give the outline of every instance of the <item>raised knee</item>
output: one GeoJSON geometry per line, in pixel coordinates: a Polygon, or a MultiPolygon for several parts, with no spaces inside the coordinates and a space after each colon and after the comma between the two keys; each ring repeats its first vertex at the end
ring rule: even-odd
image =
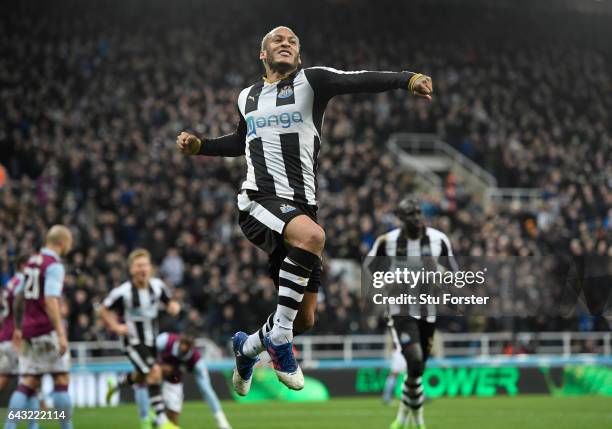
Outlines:
{"type": "Polygon", "coordinates": [[[325,243],[325,232],[321,227],[317,226],[317,227],[310,228],[306,235],[305,240],[305,244],[307,244],[308,248],[312,249],[323,250],[325,243]]]}
{"type": "Polygon", "coordinates": [[[325,234],[322,228],[310,218],[304,215],[300,215],[290,221],[287,226],[284,232],[284,236],[289,246],[301,248],[312,253],[315,253],[320,256],[325,243],[325,234]]]}

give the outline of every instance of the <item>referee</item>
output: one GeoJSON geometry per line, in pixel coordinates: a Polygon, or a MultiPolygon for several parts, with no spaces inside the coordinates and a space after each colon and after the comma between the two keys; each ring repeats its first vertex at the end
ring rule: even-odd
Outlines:
{"type": "MultiPolygon", "coordinates": [[[[430,354],[434,336],[436,316],[435,306],[416,304],[405,309],[398,305],[390,305],[388,309],[389,319],[388,323],[396,349],[400,351],[406,361],[407,375],[402,391],[402,397],[397,416],[389,429],[406,429],[410,427],[417,429],[425,429],[423,413],[424,392],[422,382],[422,378],[427,360],[430,354]],[[415,426],[410,426],[410,415],[415,426]]],[[[396,212],[402,226],[378,237],[368,255],[370,257],[382,257],[403,258],[418,268],[423,267],[430,271],[437,270],[441,263],[447,264],[446,268],[455,271],[457,267],[448,237],[439,230],[425,226],[419,201],[411,196],[400,201],[396,212]]]]}
{"type": "Polygon", "coordinates": [[[321,259],[326,235],[317,222],[316,177],[324,112],[330,99],[339,94],[380,92],[400,88],[416,96],[431,100],[432,82],[427,75],[409,72],[382,72],[366,71],[346,72],[326,67],[301,68],[300,41],[296,34],[288,27],[277,27],[263,37],[259,57],[265,70],[263,78],[241,91],[237,101],[239,121],[235,132],[218,138],[206,138],[183,132],[177,138],[177,148],[187,155],[246,156],[247,171],[238,197],[239,223],[246,237],[269,255],[270,274],[279,290],[276,312],[268,317],[261,329],[250,335],[238,331],[232,340],[237,366],[232,380],[237,394],[246,395],[250,387],[253,367],[262,351],[268,350],[279,380],[293,390],[303,389],[303,375],[293,355],[292,344],[294,334],[302,333],[313,326],[321,271],[321,259]]]}

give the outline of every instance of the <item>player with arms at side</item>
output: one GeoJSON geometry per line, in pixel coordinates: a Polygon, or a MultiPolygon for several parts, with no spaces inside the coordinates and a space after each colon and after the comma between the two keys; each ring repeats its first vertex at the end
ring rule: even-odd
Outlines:
{"type": "MultiPolygon", "coordinates": [[[[152,267],[150,253],[144,249],[136,249],[129,254],[127,263],[131,280],[125,282],[111,291],[100,306],[100,315],[108,328],[123,339],[127,357],[135,367],[135,371],[127,376],[123,383],[130,385],[146,382],[148,389],[150,403],[156,415],[155,422],[160,428],[175,428],[174,424],[167,420],[165,409],[161,394],[162,370],[156,360],[155,339],[158,333],[157,318],[160,304],[165,304],[167,312],[172,316],[176,316],[180,310],[180,305],[171,296],[165,285],[160,279],[152,277],[152,267]]],[[[151,423],[147,416],[146,420],[141,420],[142,427],[150,427],[151,423]]],[[[142,402],[147,398],[139,397],[142,402]]]]}
{"type": "Polygon", "coordinates": [[[279,380],[293,390],[303,389],[304,377],[293,355],[292,344],[294,335],[301,334],[313,326],[321,273],[321,260],[326,234],[317,222],[316,175],[324,111],[330,99],[340,94],[381,92],[400,88],[425,99],[431,99],[432,85],[430,77],[410,72],[345,72],[325,67],[301,68],[299,38],[288,27],[277,27],[263,37],[259,57],[265,69],[265,77],[240,92],[238,99],[239,122],[235,133],[217,138],[203,138],[184,132],[177,137],[177,147],[182,153],[191,155],[234,156],[246,155],[247,172],[238,197],[239,223],[246,237],[269,255],[270,274],[279,290],[277,307],[261,328],[250,336],[243,332],[237,332],[232,340],[237,365],[232,379],[237,394],[246,395],[250,388],[253,368],[262,350],[268,350],[279,380]]]}
{"type": "MultiPolygon", "coordinates": [[[[72,248],[73,240],[70,230],[62,225],[54,225],[47,233],[45,246],[36,254],[29,258],[23,270],[24,276],[23,288],[17,296],[14,306],[15,331],[13,335],[16,343],[21,343],[21,352],[19,356],[19,371],[22,376],[20,383],[12,395],[9,404],[9,411],[37,410],[36,393],[44,374],[51,374],[54,382],[53,402],[58,415],[61,429],[72,429],[72,402],[68,393],[70,360],[68,349],[68,343],[60,313],[60,303],[65,273],[65,269],[60,258],[66,256],[72,248]]],[[[16,429],[19,420],[7,418],[5,429],[16,429]]]]}
{"type": "MultiPolygon", "coordinates": [[[[402,391],[402,396],[397,416],[389,429],[408,429],[413,421],[413,429],[425,429],[425,425],[423,413],[424,393],[422,381],[426,363],[431,351],[435,329],[436,312],[435,307],[417,304],[405,311],[396,304],[388,307],[389,325],[396,348],[400,350],[406,362],[407,368],[407,375],[402,391]]],[[[455,271],[457,267],[448,237],[439,230],[425,226],[419,201],[411,196],[401,200],[398,206],[397,215],[401,223],[400,227],[378,237],[368,255],[370,257],[406,257],[412,262],[418,260],[418,264],[430,271],[439,270],[442,264],[447,264],[445,268],[455,271]]]]}

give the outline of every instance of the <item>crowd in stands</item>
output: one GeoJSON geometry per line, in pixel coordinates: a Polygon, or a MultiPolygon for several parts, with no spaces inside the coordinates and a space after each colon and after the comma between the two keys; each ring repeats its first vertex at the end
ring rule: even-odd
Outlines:
{"type": "MultiPolygon", "coordinates": [[[[478,24],[460,19],[470,12],[451,8],[447,15],[435,13],[436,5],[419,7],[410,2],[389,2],[388,8],[369,2],[309,2],[271,10],[262,2],[226,1],[222,7],[209,2],[187,2],[175,8],[161,2],[102,3],[90,8],[78,2],[66,2],[66,8],[24,2],[2,6],[0,33],[0,158],[6,177],[0,192],[0,268],[3,283],[9,278],[13,255],[35,251],[50,224],[69,224],[76,236],[76,249],[68,256],[64,311],[72,341],[108,338],[94,310],[104,295],[127,278],[126,253],[138,246],[150,250],[159,275],[170,285],[185,307],[178,320],[163,319],[168,330],[194,325],[216,340],[225,341],[238,329],[254,330],[276,304],[276,290],[266,271],[267,257],[244,238],[237,224],[235,197],[245,171],[243,158],[184,157],[174,148],[175,135],[184,129],[210,137],[232,132],[238,119],[235,101],[239,91],[259,79],[263,69],[257,58],[262,35],[279,23],[288,23],[301,38],[303,66],[324,65],[341,69],[418,70],[433,76],[435,96],[431,104],[402,92],[336,97],[326,112],[319,166],[319,219],[327,234],[325,264],[338,257],[359,262],[377,236],[395,224],[394,209],[399,198],[415,191],[414,174],[402,167],[383,144],[392,131],[433,132],[492,173],[503,187],[541,188],[543,198],[539,206],[484,207],[480,198],[461,191],[461,180],[448,176],[443,190],[420,195],[429,224],[449,234],[456,254],[477,256],[612,255],[612,60],[610,52],[576,38],[540,35],[541,27],[512,38],[512,21],[499,26],[497,19],[504,11],[488,10],[478,24]]],[[[315,333],[351,333],[380,331],[382,327],[360,313],[359,288],[326,269],[315,333]]],[[[532,318],[511,322],[516,329],[582,329],[578,319],[532,318]]],[[[446,322],[446,330],[470,329],[469,319],[446,322]]],[[[477,329],[500,328],[499,321],[483,321],[477,329]]],[[[604,322],[597,318],[583,329],[600,329],[604,322]]]]}

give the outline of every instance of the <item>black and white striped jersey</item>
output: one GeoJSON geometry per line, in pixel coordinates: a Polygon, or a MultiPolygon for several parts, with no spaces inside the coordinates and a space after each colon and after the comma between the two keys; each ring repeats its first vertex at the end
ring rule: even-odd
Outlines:
{"type": "Polygon", "coordinates": [[[128,335],[124,339],[125,344],[133,346],[142,344],[153,348],[158,331],[158,315],[160,302],[166,304],[171,300],[171,294],[163,281],[157,278],[151,278],[148,288],[135,288],[129,280],[113,289],[103,301],[103,305],[121,317],[128,328],[128,335]]]}
{"type": "MultiPolygon", "coordinates": [[[[444,269],[456,271],[458,267],[454,257],[449,239],[444,233],[434,228],[428,227],[420,240],[407,239],[401,228],[394,229],[378,237],[375,241],[367,256],[372,257],[407,257],[411,264],[417,264],[413,268],[425,267],[429,270],[436,269],[444,269]],[[430,258],[435,267],[428,267],[427,258],[430,258]]],[[[436,319],[436,310],[433,304],[427,305],[415,304],[409,311],[410,315],[418,319],[424,318],[428,322],[433,323],[436,319]]],[[[390,316],[407,313],[400,311],[399,305],[390,305],[388,310],[390,316]]],[[[395,267],[386,267],[387,270],[395,267]]]]}
{"type": "Polygon", "coordinates": [[[257,191],[263,194],[272,195],[304,204],[316,205],[317,179],[317,163],[321,142],[321,132],[325,109],[330,99],[336,95],[353,93],[378,92],[394,89],[407,89],[412,72],[379,72],[365,71],[347,72],[325,67],[314,67],[297,70],[282,80],[272,83],[262,80],[242,90],[238,98],[240,121],[235,133],[215,139],[205,139],[199,154],[230,156],[246,155],[247,173],[240,189],[257,191]],[[229,151],[230,146],[237,148],[229,151]]]}

